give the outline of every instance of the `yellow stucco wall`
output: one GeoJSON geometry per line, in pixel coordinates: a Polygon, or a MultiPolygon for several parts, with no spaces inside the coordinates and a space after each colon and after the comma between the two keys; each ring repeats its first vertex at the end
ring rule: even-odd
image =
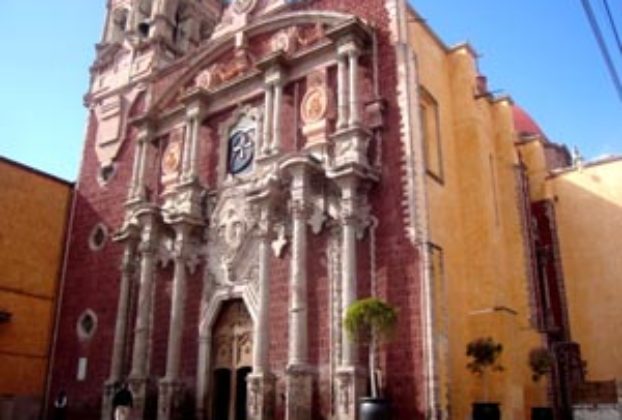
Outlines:
{"type": "Polygon", "coordinates": [[[501,362],[506,370],[491,375],[488,381],[488,400],[500,402],[504,419],[523,419],[529,417],[531,407],[547,405],[545,382],[533,383],[527,361],[529,350],[541,345],[541,337],[531,325],[524,237],[519,208],[516,167],[518,158],[514,144],[516,138],[509,100],[490,101],[486,98],[476,99],[476,63],[469,46],[447,49],[422,22],[412,19],[409,28],[410,43],[416,54],[418,82],[438,101],[444,177],[442,184],[431,177],[427,178],[428,210],[431,242],[442,248],[444,257],[443,276],[434,276],[435,286],[435,328],[441,404],[449,408],[452,418],[469,418],[472,402],[485,400],[482,381],[467,370],[466,345],[473,339],[490,336],[504,345],[501,362]]]}
{"type": "Polygon", "coordinates": [[[552,199],[554,204],[568,309],[571,338],[580,344],[582,357],[587,363],[587,380],[608,380],[622,377],[622,341],[618,332],[622,329],[622,262],[621,254],[622,244],[622,158],[605,163],[594,164],[578,169],[570,170],[550,177],[547,181],[548,198],[552,199]]]}
{"type": "Polygon", "coordinates": [[[62,261],[64,235],[71,192],[71,185],[0,158],[0,190],[2,194],[0,201],[0,309],[10,312],[13,316],[9,322],[0,324],[0,394],[39,396],[43,394],[49,345],[52,328],[56,290],[62,261]]]}

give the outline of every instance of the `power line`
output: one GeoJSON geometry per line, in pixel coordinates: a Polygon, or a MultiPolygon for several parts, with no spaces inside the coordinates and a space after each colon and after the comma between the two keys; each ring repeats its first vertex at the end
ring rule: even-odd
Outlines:
{"type": "Polygon", "coordinates": [[[622,83],[621,83],[608,50],[601,31],[588,0],[582,0],[583,7],[591,27],[591,29],[596,39],[601,52],[620,99],[622,101],[622,83]]]}
{"type": "Polygon", "coordinates": [[[610,9],[609,6],[608,0],[603,0],[603,3],[606,11],[610,26],[611,26],[617,45],[620,52],[622,55],[622,43],[619,36],[616,25],[614,20],[610,9]]]}

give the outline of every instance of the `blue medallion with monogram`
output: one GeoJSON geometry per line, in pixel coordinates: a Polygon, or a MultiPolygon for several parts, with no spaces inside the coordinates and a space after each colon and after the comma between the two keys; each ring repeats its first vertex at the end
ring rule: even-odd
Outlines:
{"type": "Polygon", "coordinates": [[[247,127],[248,128],[237,128],[232,131],[229,137],[228,144],[228,173],[235,175],[247,171],[251,166],[254,156],[254,137],[255,129],[247,127]]]}

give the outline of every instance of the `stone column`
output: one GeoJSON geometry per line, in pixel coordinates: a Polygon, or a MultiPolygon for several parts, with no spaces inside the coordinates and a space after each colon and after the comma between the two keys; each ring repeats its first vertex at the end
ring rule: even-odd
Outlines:
{"type": "Polygon", "coordinates": [[[355,126],[360,123],[359,106],[359,98],[358,75],[359,71],[358,60],[359,53],[358,49],[353,48],[348,52],[349,70],[349,126],[355,126]]]}
{"type": "MultiPolygon", "coordinates": [[[[357,299],[357,265],[356,242],[356,213],[358,180],[355,175],[349,174],[337,180],[341,190],[342,257],[341,276],[341,297],[342,319],[345,318],[346,311],[349,305],[357,299]]],[[[358,367],[358,347],[348,338],[347,334],[342,333],[342,358],[336,373],[337,389],[337,419],[355,419],[358,399],[365,387],[365,377],[358,367]]]]}
{"type": "Polygon", "coordinates": [[[139,132],[136,141],[136,148],[129,193],[129,200],[142,200],[146,198],[145,183],[145,178],[148,150],[148,149],[152,136],[152,129],[148,126],[143,126],[139,132]]]}
{"type": "Polygon", "coordinates": [[[343,129],[347,127],[348,121],[348,107],[347,96],[348,92],[347,67],[347,56],[341,53],[338,57],[338,84],[337,88],[338,110],[337,129],[343,129]]]}
{"type": "Polygon", "coordinates": [[[165,377],[160,381],[158,405],[158,419],[165,420],[173,418],[176,411],[183,386],[179,379],[181,349],[183,334],[186,293],[187,270],[186,265],[187,260],[186,255],[191,226],[183,221],[174,225],[176,233],[174,255],[174,267],[173,290],[171,306],[167,352],[166,370],[165,377]]]}
{"type": "Polygon", "coordinates": [[[292,256],[290,270],[289,336],[289,345],[287,373],[287,395],[286,418],[290,420],[305,420],[311,418],[311,389],[312,381],[311,374],[308,364],[308,319],[307,284],[307,233],[309,176],[306,162],[296,162],[289,168],[293,178],[291,186],[293,227],[292,242],[292,256]]]}
{"type": "Polygon", "coordinates": [[[281,147],[281,135],[280,128],[281,114],[283,91],[282,81],[280,79],[280,73],[279,75],[279,80],[274,82],[274,99],[273,110],[272,133],[272,141],[271,146],[272,152],[278,152],[281,147]]]}
{"type": "Polygon", "coordinates": [[[193,124],[193,118],[186,118],[184,137],[183,151],[182,155],[181,176],[181,182],[187,182],[191,178],[190,171],[191,152],[192,146],[193,124]]]}
{"type": "Polygon", "coordinates": [[[155,255],[157,247],[157,233],[156,218],[154,213],[150,212],[141,216],[142,227],[141,240],[139,247],[141,257],[140,268],[140,280],[136,322],[135,327],[131,371],[129,377],[130,386],[134,396],[134,407],[140,419],[144,413],[148,376],[148,356],[150,329],[150,319],[152,308],[152,296],[155,262],[155,255]]]}
{"type": "Polygon", "coordinates": [[[136,252],[136,243],[135,232],[130,231],[127,235],[121,268],[121,279],[119,287],[119,293],[111,362],[110,373],[109,377],[105,384],[104,396],[102,407],[102,420],[109,420],[112,416],[112,399],[116,390],[116,385],[122,382],[124,353],[126,341],[126,335],[129,311],[129,305],[132,279],[135,271],[135,264],[134,260],[136,252]]]}
{"type": "Polygon", "coordinates": [[[199,133],[203,111],[201,103],[194,103],[188,106],[186,114],[186,131],[182,172],[182,182],[191,182],[197,178],[197,164],[199,149],[199,133]]]}
{"type": "MultiPolygon", "coordinates": [[[[343,317],[345,317],[347,307],[356,300],[357,292],[356,280],[357,276],[356,239],[356,222],[355,215],[357,179],[353,177],[348,177],[340,181],[341,187],[341,200],[342,248],[342,270],[341,275],[342,303],[343,317]]],[[[341,364],[344,366],[352,366],[356,364],[356,357],[357,351],[355,346],[345,333],[342,336],[342,359],[341,364]]]]}
{"type": "Polygon", "coordinates": [[[270,285],[270,265],[272,221],[270,197],[268,195],[260,205],[260,227],[258,231],[259,249],[258,285],[259,289],[258,298],[258,311],[256,323],[253,332],[253,371],[247,379],[248,387],[248,416],[249,420],[271,419],[273,414],[274,390],[274,378],[270,371],[268,356],[269,338],[269,323],[270,285]]]}
{"type": "Polygon", "coordinates": [[[266,84],[265,87],[264,115],[263,130],[262,140],[261,151],[263,155],[269,154],[271,147],[272,138],[273,104],[273,88],[271,84],[266,84]]]}

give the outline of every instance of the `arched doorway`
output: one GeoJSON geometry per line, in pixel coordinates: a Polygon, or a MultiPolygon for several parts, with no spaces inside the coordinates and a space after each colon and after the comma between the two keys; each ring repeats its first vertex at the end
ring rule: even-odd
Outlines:
{"type": "Polygon", "coordinates": [[[246,420],[247,395],[246,378],[252,369],[252,320],[242,300],[233,300],[224,303],[214,325],[212,346],[211,399],[211,419],[224,420],[246,420]]]}

